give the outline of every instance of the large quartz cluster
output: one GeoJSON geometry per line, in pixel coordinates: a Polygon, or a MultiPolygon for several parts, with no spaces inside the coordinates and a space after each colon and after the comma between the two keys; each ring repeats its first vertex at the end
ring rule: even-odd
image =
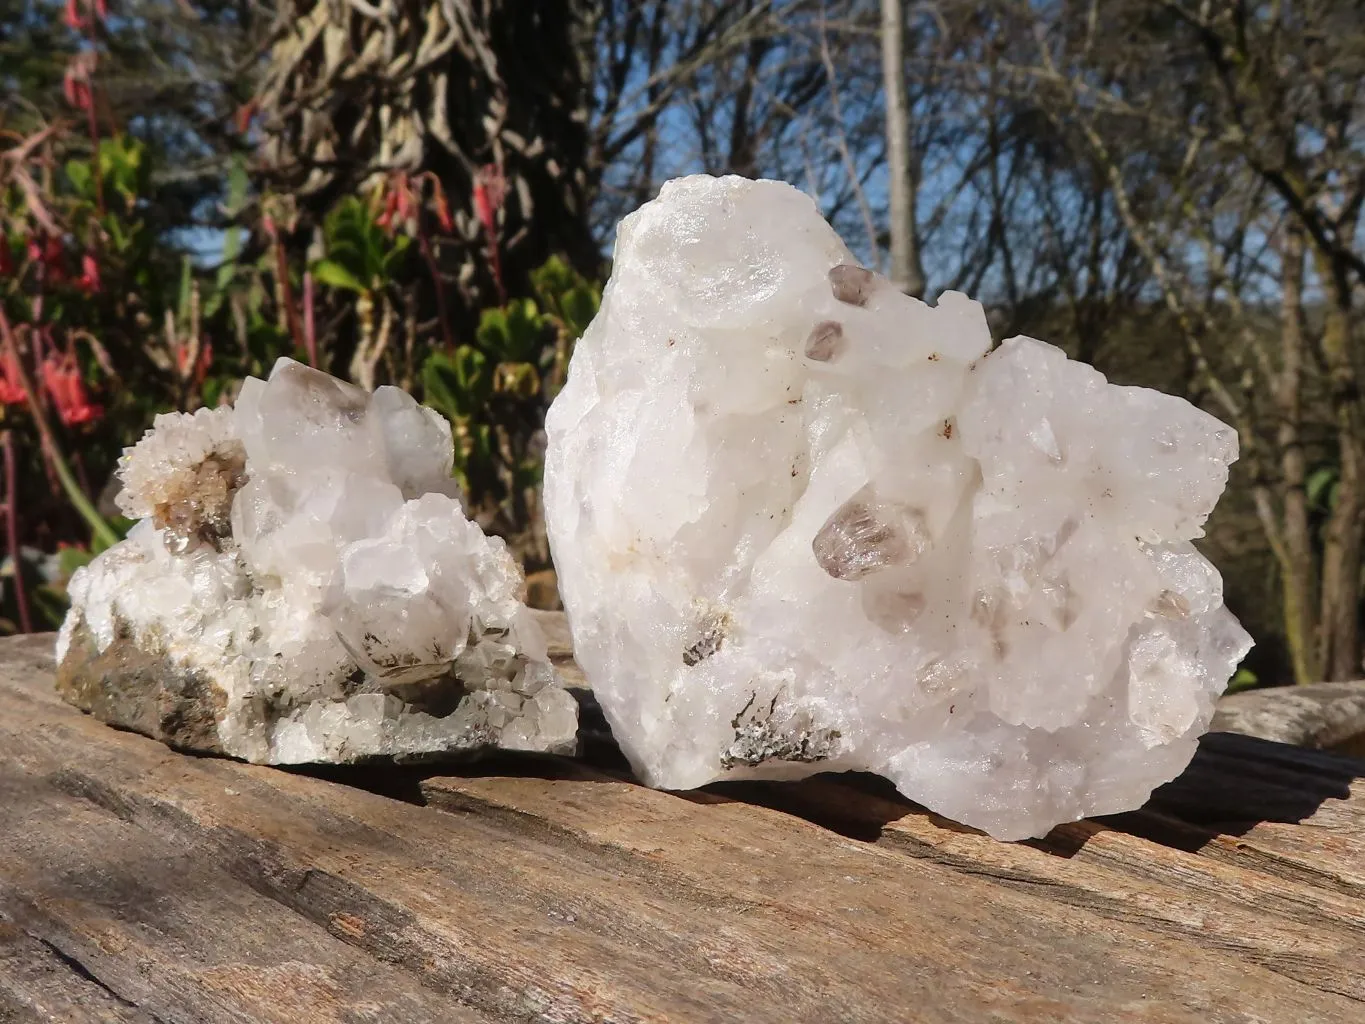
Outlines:
{"type": "Polygon", "coordinates": [[[58,687],[68,699],[105,719],[187,749],[220,752],[263,763],[348,762],[380,757],[408,760],[498,748],[568,752],[576,748],[577,704],[554,676],[539,627],[519,598],[521,572],[501,541],[489,538],[463,515],[453,475],[450,425],[397,388],[384,387],[371,394],[285,358],[267,380],[247,379],[235,407],[165,415],[122,460],[120,508],[139,521],[126,540],[102,554],[70,581],[72,608],[58,640],[58,687]]]}
{"type": "Polygon", "coordinates": [[[568,382],[548,416],[547,522],[577,657],[633,766],[648,784],[683,789],[726,778],[792,778],[826,770],[869,770],[890,777],[910,799],[1004,839],[1041,835],[1058,822],[1133,808],[1188,763],[1220,692],[1251,641],[1223,604],[1219,573],[1191,546],[1224,487],[1237,447],[1235,432],[1183,399],[1111,383],[1043,342],[1018,337],[993,349],[981,306],[953,292],[926,306],[859,266],[807,197],[785,184],[699,176],[675,181],[621,225],[603,308],[574,353],[568,382]]]}

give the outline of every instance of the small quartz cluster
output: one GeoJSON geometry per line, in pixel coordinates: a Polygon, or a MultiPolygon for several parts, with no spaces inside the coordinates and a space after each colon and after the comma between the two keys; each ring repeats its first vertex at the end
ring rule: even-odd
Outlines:
{"type": "Polygon", "coordinates": [[[165,415],[121,461],[119,507],[139,521],[126,538],[76,574],[70,585],[72,608],[58,639],[58,688],[69,700],[112,723],[144,732],[180,748],[224,753],[260,763],[351,762],[374,758],[423,759],[495,749],[571,752],[576,748],[577,705],[551,669],[540,627],[519,599],[523,576],[501,540],[489,538],[463,514],[453,473],[449,423],[398,389],[384,386],[372,394],[284,358],[266,381],[248,378],[234,407],[165,415]]]}
{"type": "Polygon", "coordinates": [[[888,776],[912,800],[1004,839],[1042,835],[1058,822],[1134,808],[1185,767],[1250,639],[1223,605],[1220,575],[1191,545],[1224,488],[1238,446],[1233,430],[1179,398],[1109,383],[1097,372],[1043,342],[1018,337],[994,348],[981,306],[951,291],[929,307],[858,265],[808,197],[782,183],[699,176],[678,180],[621,224],[602,309],[573,355],[568,382],[549,413],[545,494],[548,528],[577,658],[632,765],[649,785],[686,789],[724,778],[791,778],[828,770],[867,770],[888,776]]]}
{"type": "Polygon", "coordinates": [[[141,442],[125,454],[120,466],[122,488],[115,500],[120,511],[132,520],[151,519],[174,552],[182,553],[198,540],[219,548],[231,534],[230,518],[233,497],[245,478],[245,449],[235,434],[232,408],[201,409],[192,414],[160,414],[141,442]]]}

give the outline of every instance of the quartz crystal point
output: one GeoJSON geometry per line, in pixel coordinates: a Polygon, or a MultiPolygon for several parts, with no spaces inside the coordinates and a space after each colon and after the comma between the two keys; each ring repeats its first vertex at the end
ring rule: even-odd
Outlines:
{"type": "Polygon", "coordinates": [[[462,514],[452,470],[452,440],[448,422],[394,387],[368,393],[285,358],[267,380],[247,379],[235,407],[165,415],[122,460],[120,508],[139,521],[127,537],[76,574],[70,584],[72,607],[58,639],[58,687],[67,699],[111,723],[144,732],[179,748],[229,754],[259,763],[350,762],[373,758],[424,759],[496,748],[564,752],[576,749],[577,703],[554,676],[538,624],[518,597],[523,577],[501,540],[489,538],[462,514]]]}
{"type": "Polygon", "coordinates": [[[1238,446],[1233,430],[1178,397],[1110,384],[1097,372],[1043,342],[1017,337],[994,349],[981,306],[952,291],[929,307],[859,266],[807,196],[782,183],[699,176],[677,180],[621,224],[602,310],[574,351],[568,381],[549,413],[545,498],[550,537],[577,658],[633,767],[649,785],[686,789],[724,778],[793,778],[828,770],[865,770],[889,776],[907,797],[1004,840],[1041,835],[1060,822],[1133,808],[1184,768],[1250,638],[1223,605],[1220,575],[1191,545],[1223,489],[1238,446]]]}

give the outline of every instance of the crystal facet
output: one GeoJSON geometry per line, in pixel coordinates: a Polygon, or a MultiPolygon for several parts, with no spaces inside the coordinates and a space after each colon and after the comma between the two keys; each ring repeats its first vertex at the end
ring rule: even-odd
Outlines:
{"type": "Polygon", "coordinates": [[[71,580],[72,607],[58,641],[59,687],[67,698],[105,719],[186,748],[220,752],[263,763],[346,762],[378,757],[406,760],[500,748],[569,752],[576,748],[577,704],[552,672],[539,624],[518,597],[523,577],[502,541],[489,538],[463,515],[453,477],[449,423],[396,388],[379,388],[373,395],[285,358],[267,380],[247,379],[235,407],[163,416],[122,461],[120,508],[140,520],[125,540],[99,556],[71,580]]]}
{"type": "Polygon", "coordinates": [[[574,352],[568,383],[549,412],[545,495],[549,532],[577,658],[634,768],[649,785],[684,789],[727,777],[791,778],[826,770],[865,769],[889,776],[912,800],[1004,839],[1041,835],[1057,822],[1132,808],[1183,769],[1249,639],[1223,604],[1220,575],[1192,546],[1223,489],[1238,446],[1233,430],[1179,398],[1114,384],[1045,343],[1017,337],[994,349],[981,306],[951,291],[929,307],[858,265],[808,197],[781,183],[698,176],[675,181],[621,225],[602,310],[574,352]]]}

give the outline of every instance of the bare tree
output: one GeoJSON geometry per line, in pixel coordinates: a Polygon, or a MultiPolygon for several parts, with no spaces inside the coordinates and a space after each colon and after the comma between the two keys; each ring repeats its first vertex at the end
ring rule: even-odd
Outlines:
{"type": "Polygon", "coordinates": [[[1127,236],[1141,256],[1189,360],[1196,387],[1242,435],[1244,473],[1266,541],[1280,571],[1286,638],[1297,680],[1358,676],[1361,658],[1359,621],[1365,498],[1365,435],[1353,314],[1365,265],[1357,238],[1365,183],[1365,86],[1365,35],[1345,0],[1296,5],[1161,3],[1036,5],[1012,0],[989,8],[997,53],[992,59],[1017,104],[1037,109],[1060,140],[1097,168],[1127,236]],[[1313,535],[1306,492],[1308,470],[1314,457],[1337,476],[1320,543],[1313,535]],[[1305,296],[1312,294],[1317,316],[1305,315],[1305,296]],[[1311,417],[1308,395],[1322,398],[1311,417]],[[1266,301],[1278,294],[1278,311],[1266,301]]]}
{"type": "Polygon", "coordinates": [[[923,296],[926,285],[918,244],[916,210],[917,185],[912,169],[910,115],[907,93],[904,50],[905,14],[902,0],[881,0],[881,41],[887,145],[891,279],[910,295],[923,296]]]}

